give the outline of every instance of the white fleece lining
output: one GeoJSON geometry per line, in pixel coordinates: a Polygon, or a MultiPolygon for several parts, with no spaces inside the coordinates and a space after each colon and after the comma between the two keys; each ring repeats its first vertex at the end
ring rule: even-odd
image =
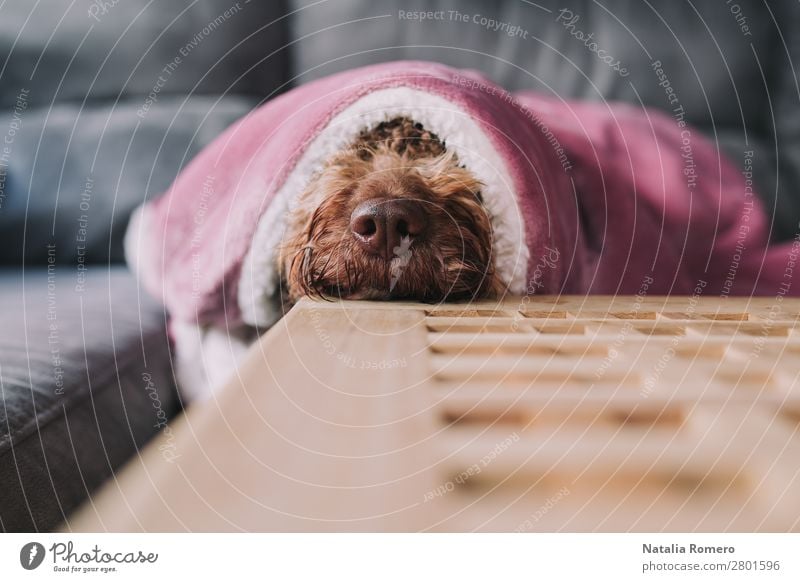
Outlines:
{"type": "Polygon", "coordinates": [[[400,87],[375,91],[359,99],[334,117],[309,145],[259,221],[253,240],[244,259],[238,290],[238,301],[244,322],[251,325],[266,326],[273,324],[282,314],[277,302],[280,281],[277,266],[278,250],[286,230],[286,215],[294,206],[313,175],[329,157],[355,140],[360,132],[396,117],[407,117],[419,123],[445,141],[448,149],[454,151],[463,165],[483,184],[482,197],[493,226],[494,242],[493,254],[496,272],[512,293],[521,294],[525,292],[525,278],[529,252],[516,194],[508,169],[486,134],[467,112],[440,96],[407,87],[400,87]]]}
{"type": "Polygon", "coordinates": [[[152,261],[154,256],[149,247],[149,243],[152,237],[150,232],[146,214],[147,210],[147,206],[145,202],[133,210],[131,215],[128,226],[123,239],[123,249],[127,265],[134,275],[144,282],[147,275],[148,266],[143,265],[143,256],[148,260],[152,261]]]}

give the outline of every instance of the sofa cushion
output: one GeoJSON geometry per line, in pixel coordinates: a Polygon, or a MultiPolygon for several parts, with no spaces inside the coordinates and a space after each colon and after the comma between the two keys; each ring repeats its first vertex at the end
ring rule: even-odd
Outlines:
{"type": "MultiPolygon", "coordinates": [[[[140,293],[130,274],[123,268],[94,267],[84,271],[54,266],[41,269],[0,270],[0,302],[3,306],[3,332],[0,343],[0,531],[43,531],[52,529],[132,455],[180,409],[173,379],[163,311],[140,293]]],[[[165,462],[169,462],[174,451],[164,451],[165,462]]],[[[50,256],[56,261],[57,247],[50,256]]]]}
{"type": "MultiPolygon", "coordinates": [[[[144,112],[141,103],[100,104],[87,108],[74,104],[59,104],[47,109],[29,109],[22,114],[22,125],[9,146],[8,164],[5,170],[0,157],[0,231],[11,244],[0,246],[0,265],[46,265],[48,244],[56,243],[59,250],[59,262],[107,263],[123,261],[122,240],[131,211],[147,199],[161,194],[194,155],[233,122],[247,113],[255,104],[254,100],[242,97],[195,96],[191,97],[162,97],[144,112]]],[[[11,123],[14,112],[0,115],[0,129],[11,123]]]]}

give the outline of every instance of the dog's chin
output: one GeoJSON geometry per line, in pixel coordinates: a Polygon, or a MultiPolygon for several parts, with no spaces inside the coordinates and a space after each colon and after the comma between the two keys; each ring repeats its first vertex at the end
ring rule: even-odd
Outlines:
{"type": "Polygon", "coordinates": [[[295,288],[290,284],[290,292],[296,296],[307,295],[331,299],[383,301],[398,300],[431,303],[452,300],[466,300],[492,297],[498,290],[498,282],[490,266],[464,262],[461,258],[448,258],[429,248],[419,249],[413,256],[393,258],[389,263],[378,257],[368,256],[353,250],[340,254],[335,264],[329,261],[311,259],[302,273],[295,271],[295,288]]]}
{"type": "Polygon", "coordinates": [[[396,258],[387,263],[382,258],[367,256],[351,249],[344,254],[350,258],[341,261],[336,266],[326,263],[320,268],[316,265],[312,264],[305,274],[301,293],[327,298],[353,300],[385,301],[394,300],[430,300],[432,294],[438,294],[438,289],[420,283],[431,280],[431,273],[420,268],[418,260],[409,261],[408,259],[396,258]],[[314,273],[324,272],[325,276],[315,278],[314,273]]]}
{"type": "Polygon", "coordinates": [[[400,281],[407,272],[410,279],[411,271],[414,267],[410,265],[408,259],[398,258],[393,258],[385,271],[369,264],[361,266],[365,269],[371,269],[378,272],[367,278],[370,283],[340,295],[341,299],[355,300],[384,301],[404,299],[409,300],[424,300],[427,290],[419,289],[410,289],[400,281]]]}
{"type": "Polygon", "coordinates": [[[338,298],[349,300],[380,301],[387,301],[393,299],[390,291],[384,289],[366,288],[365,289],[355,290],[345,294],[339,295],[338,298]]]}

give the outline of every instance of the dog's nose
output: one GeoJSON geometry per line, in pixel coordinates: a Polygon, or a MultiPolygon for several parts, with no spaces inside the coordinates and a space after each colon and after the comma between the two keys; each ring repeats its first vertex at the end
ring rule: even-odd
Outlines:
{"type": "Polygon", "coordinates": [[[422,236],[427,228],[428,222],[423,206],[418,202],[412,200],[392,199],[368,200],[358,205],[352,213],[350,226],[354,237],[368,252],[383,257],[388,261],[400,254],[402,240],[407,237],[410,242],[422,236]]]}

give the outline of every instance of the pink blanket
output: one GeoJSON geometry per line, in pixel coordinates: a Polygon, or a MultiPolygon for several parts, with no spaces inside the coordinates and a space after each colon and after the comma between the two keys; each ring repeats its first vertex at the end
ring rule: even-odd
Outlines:
{"type": "MultiPolygon", "coordinates": [[[[511,94],[475,73],[424,62],[397,62],[353,70],[303,85],[265,104],[228,129],[189,164],[166,194],[138,210],[125,240],[129,258],[147,289],[163,300],[174,318],[204,324],[226,322],[268,325],[279,315],[275,253],[283,234],[286,213],[317,167],[333,152],[355,138],[361,129],[400,115],[411,117],[439,135],[486,187],[482,193],[494,227],[496,268],[512,293],[688,294],[699,288],[706,295],[797,295],[800,287],[791,283],[800,242],[768,247],[767,220],[747,174],[735,167],[680,117],[618,104],[569,102],[531,92],[511,94]]],[[[749,153],[743,152],[741,163],[746,171],[749,153]]]]}

